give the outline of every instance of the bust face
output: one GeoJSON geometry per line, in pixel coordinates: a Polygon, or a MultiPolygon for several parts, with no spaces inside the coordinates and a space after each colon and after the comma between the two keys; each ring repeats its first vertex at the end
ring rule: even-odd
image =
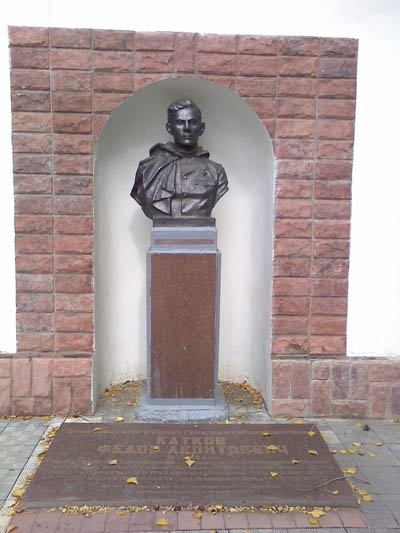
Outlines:
{"type": "Polygon", "coordinates": [[[203,133],[206,125],[201,121],[201,117],[197,111],[189,106],[187,108],[181,109],[176,112],[168,122],[166,126],[167,131],[174,137],[175,144],[183,148],[190,150],[197,146],[198,139],[203,133]]]}

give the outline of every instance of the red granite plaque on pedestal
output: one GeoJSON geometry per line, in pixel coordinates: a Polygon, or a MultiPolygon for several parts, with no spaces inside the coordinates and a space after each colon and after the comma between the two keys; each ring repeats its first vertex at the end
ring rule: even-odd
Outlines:
{"type": "Polygon", "coordinates": [[[150,261],[151,280],[150,293],[150,359],[150,397],[175,399],[184,398],[214,398],[215,392],[217,277],[217,250],[213,253],[152,253],[150,261]]]}
{"type": "Polygon", "coordinates": [[[139,418],[150,421],[211,421],[224,420],[228,414],[223,393],[218,386],[219,299],[221,254],[217,248],[217,236],[214,218],[199,218],[175,219],[155,220],[151,236],[151,244],[147,257],[147,379],[146,391],[139,400],[137,413],[139,418]]]}

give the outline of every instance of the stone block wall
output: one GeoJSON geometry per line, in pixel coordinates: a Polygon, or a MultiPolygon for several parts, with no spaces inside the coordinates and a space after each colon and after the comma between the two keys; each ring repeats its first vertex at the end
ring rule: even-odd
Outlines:
{"type": "Polygon", "coordinates": [[[319,357],[317,358],[274,358],[273,363],[273,373],[271,411],[276,416],[319,416],[370,418],[385,418],[400,417],[400,361],[394,359],[349,357],[327,358],[319,357]]]}
{"type": "Polygon", "coordinates": [[[17,299],[17,354],[0,355],[0,414],[90,413],[91,362],[93,355],[93,147],[110,113],[136,90],[158,80],[171,77],[200,77],[226,86],[240,94],[258,114],[273,140],[276,160],[276,187],[272,331],[273,385],[269,401],[273,414],[359,416],[390,416],[399,412],[399,387],[391,380],[376,380],[375,365],[392,365],[396,374],[399,363],[350,360],[345,358],[351,188],[356,88],[357,40],[349,39],[239,35],[205,35],[186,33],[157,33],[80,29],[9,27],[11,65],[12,119],[14,166],[17,299]],[[360,371],[368,375],[369,385],[362,394],[353,383],[360,371]]]}

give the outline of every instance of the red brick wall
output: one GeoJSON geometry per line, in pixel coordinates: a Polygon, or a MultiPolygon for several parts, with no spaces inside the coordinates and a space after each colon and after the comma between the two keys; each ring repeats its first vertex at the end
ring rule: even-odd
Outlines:
{"type": "MultiPolygon", "coordinates": [[[[26,398],[26,410],[64,413],[77,411],[77,384],[81,378],[83,391],[90,374],[79,377],[81,365],[91,360],[93,348],[93,146],[111,111],[137,89],[162,78],[185,76],[202,77],[226,86],[239,93],[258,114],[273,139],[276,161],[276,198],[272,333],[273,375],[272,410],[278,414],[315,413],[314,401],[328,385],[330,402],[329,413],[348,416],[359,412],[334,407],[336,364],[332,357],[344,356],[346,349],[347,289],[352,158],[355,110],[357,41],[352,39],[150,33],[105,30],[10,27],[10,38],[15,204],[17,292],[17,357],[7,373],[9,358],[2,362],[5,381],[21,368],[30,369],[32,385],[21,394],[10,385],[10,394],[2,404],[10,405],[7,412],[22,412],[20,396],[26,398]],[[309,356],[328,358],[332,374],[325,380],[311,380],[309,356]],[[47,404],[37,400],[34,384],[37,364],[46,366],[47,385],[47,404]],[[288,389],[280,383],[281,364],[292,367],[293,382],[288,389]],[[61,379],[65,379],[64,402],[60,407],[54,396],[61,379]],[[69,367],[64,377],[59,374],[60,359],[69,367]],[[300,410],[300,400],[308,404],[300,410]]],[[[356,364],[344,362],[350,369],[356,364]]]]}

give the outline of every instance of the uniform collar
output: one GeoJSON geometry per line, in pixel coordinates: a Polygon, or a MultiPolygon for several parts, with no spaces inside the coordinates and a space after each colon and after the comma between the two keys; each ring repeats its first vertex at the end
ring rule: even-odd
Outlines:
{"type": "Polygon", "coordinates": [[[205,150],[200,146],[196,146],[194,150],[189,152],[181,148],[174,143],[170,142],[166,143],[159,143],[154,146],[150,149],[150,156],[157,150],[161,150],[169,153],[179,158],[190,157],[209,157],[209,152],[205,150]]]}

